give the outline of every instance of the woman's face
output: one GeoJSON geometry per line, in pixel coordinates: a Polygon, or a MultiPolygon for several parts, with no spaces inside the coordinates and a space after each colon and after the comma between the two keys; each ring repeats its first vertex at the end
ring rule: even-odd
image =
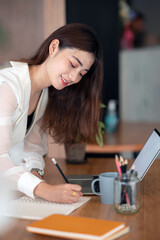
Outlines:
{"type": "Polygon", "coordinates": [[[46,68],[47,76],[49,80],[51,85],[58,90],[60,90],[64,88],[65,87],[78,83],[81,79],[89,70],[94,62],[94,56],[90,53],[77,49],[66,48],[61,50],[60,51],[58,47],[59,45],[59,41],[57,40],[58,42],[53,43],[52,41],[53,45],[50,45],[49,54],[49,56],[46,61],[46,68]]]}

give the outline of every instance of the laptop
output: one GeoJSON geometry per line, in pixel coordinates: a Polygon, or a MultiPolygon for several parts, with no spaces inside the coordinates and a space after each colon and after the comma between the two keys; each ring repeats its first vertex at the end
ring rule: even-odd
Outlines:
{"type": "MultiPolygon", "coordinates": [[[[160,151],[160,134],[158,130],[156,129],[153,130],[153,131],[146,142],[136,158],[132,165],[130,169],[131,169],[134,164],[135,166],[135,171],[137,171],[139,179],[142,180],[151,166],[158,155],[160,151]]],[[[94,194],[91,189],[91,183],[93,179],[98,178],[98,175],[69,175],[68,178],[69,182],[74,184],[78,184],[82,186],[82,193],[85,195],[94,195],[94,194]]],[[[96,192],[99,192],[99,182],[97,181],[95,185],[95,188],[96,192]]]]}
{"type": "Polygon", "coordinates": [[[148,139],[139,153],[137,157],[133,163],[130,169],[131,169],[134,164],[135,166],[135,171],[137,171],[139,180],[142,180],[153,163],[154,161],[157,157],[160,151],[160,134],[158,130],[156,129],[154,129],[152,133],[149,137],[148,139]]]}

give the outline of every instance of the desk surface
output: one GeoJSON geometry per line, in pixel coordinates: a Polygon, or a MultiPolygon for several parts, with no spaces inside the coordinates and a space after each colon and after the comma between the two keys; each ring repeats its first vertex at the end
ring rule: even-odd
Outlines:
{"type": "Polygon", "coordinates": [[[120,122],[118,126],[118,128],[116,132],[111,134],[104,134],[104,146],[102,149],[99,145],[95,144],[87,144],[86,148],[86,152],[93,153],[106,153],[127,152],[139,152],[142,148],[144,144],[154,129],[157,128],[160,132],[160,123],[155,123],[137,122],[139,123],[133,122],[120,122]]]}
{"type": "MultiPolygon", "coordinates": [[[[125,221],[131,228],[131,232],[125,236],[120,239],[124,240],[149,240],[151,239],[158,240],[160,235],[160,229],[158,226],[160,219],[160,178],[160,160],[156,160],[153,164],[145,177],[142,182],[142,195],[141,197],[142,201],[142,205],[140,210],[137,214],[129,216],[121,215],[116,213],[112,205],[104,204],[100,203],[100,197],[96,196],[92,197],[91,201],[85,205],[73,212],[71,215],[97,218],[104,219],[121,221],[125,221]]],[[[57,159],[59,164],[67,175],[72,174],[98,174],[105,171],[116,171],[115,163],[113,159],[93,159],[88,159],[88,162],[80,165],[66,164],[64,160],[57,159]]],[[[7,240],[49,240],[53,239],[60,240],[60,238],[55,238],[28,233],[25,229],[27,224],[31,223],[33,221],[25,220],[15,220],[15,225],[10,232],[9,232],[0,239],[7,240]]],[[[49,182],[54,184],[63,182],[63,180],[56,168],[53,164],[50,159],[46,159],[46,173],[45,179],[49,182]]],[[[130,165],[132,162],[130,159],[130,165]]]]}

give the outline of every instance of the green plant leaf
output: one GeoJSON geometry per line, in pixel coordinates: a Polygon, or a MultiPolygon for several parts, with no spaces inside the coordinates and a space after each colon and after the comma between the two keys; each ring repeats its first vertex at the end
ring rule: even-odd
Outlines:
{"type": "Polygon", "coordinates": [[[102,103],[100,103],[100,108],[106,108],[106,105],[102,103]]]}
{"type": "Polygon", "coordinates": [[[97,144],[99,144],[102,148],[104,146],[103,139],[103,135],[105,131],[105,124],[101,121],[99,121],[98,124],[98,134],[96,136],[96,140],[97,144]]]}

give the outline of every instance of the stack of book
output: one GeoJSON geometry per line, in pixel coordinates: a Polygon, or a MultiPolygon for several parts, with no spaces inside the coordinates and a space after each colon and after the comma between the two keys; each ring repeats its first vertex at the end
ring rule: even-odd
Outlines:
{"type": "Polygon", "coordinates": [[[72,239],[80,239],[101,240],[105,239],[108,240],[112,240],[117,238],[129,232],[130,228],[129,226],[126,226],[124,222],[121,222],[105,220],[91,218],[83,217],[60,215],[55,214],[41,220],[34,222],[27,226],[27,231],[38,234],[67,238],[72,239]]]}

